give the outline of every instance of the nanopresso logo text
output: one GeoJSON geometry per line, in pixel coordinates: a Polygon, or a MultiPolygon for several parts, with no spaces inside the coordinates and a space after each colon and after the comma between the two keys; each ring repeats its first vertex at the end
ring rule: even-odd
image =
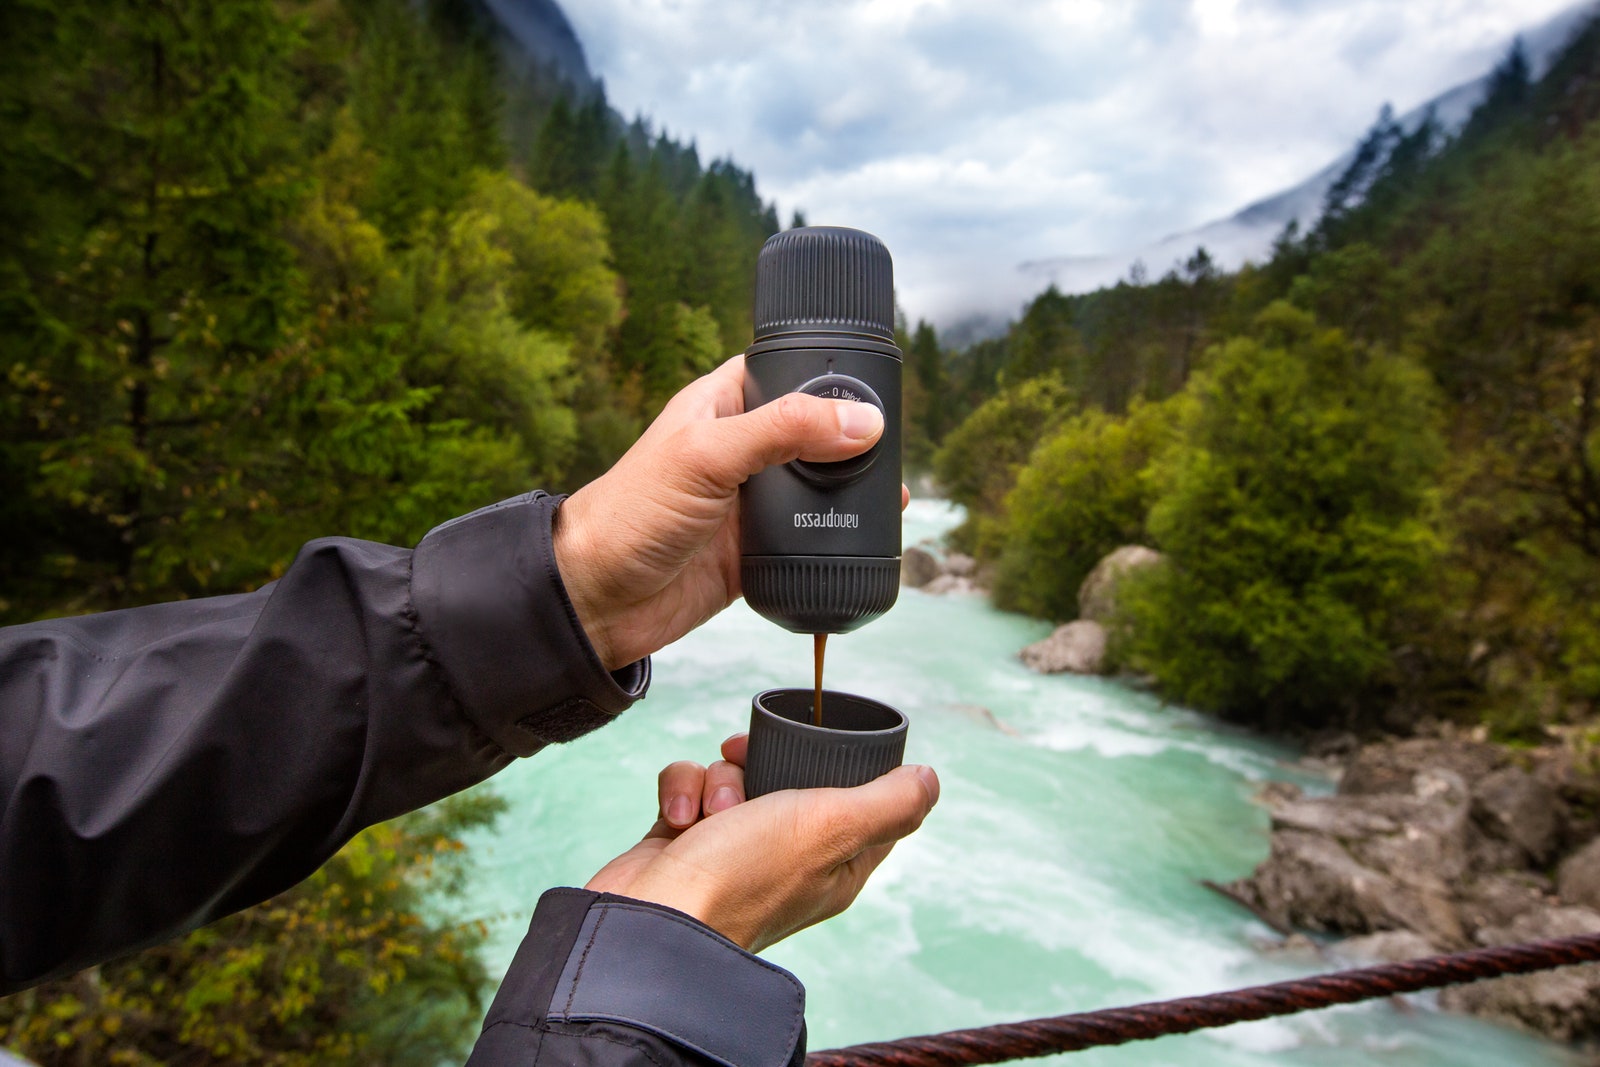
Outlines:
{"type": "Polygon", "coordinates": [[[801,528],[829,528],[858,529],[860,524],[860,515],[855,513],[841,513],[831,508],[827,513],[794,513],[794,527],[801,528]]]}

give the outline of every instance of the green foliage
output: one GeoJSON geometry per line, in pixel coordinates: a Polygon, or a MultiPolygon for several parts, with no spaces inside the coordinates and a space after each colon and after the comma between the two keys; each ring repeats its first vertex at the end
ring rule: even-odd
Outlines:
{"type": "MultiPolygon", "coordinates": [[[[1364,504],[1321,532],[1283,503],[1297,486],[1330,476],[1315,448],[1288,451],[1295,463],[1254,465],[1251,507],[1221,508],[1242,468],[1186,446],[1166,463],[1149,531],[1208,563],[1150,574],[1147,603],[1208,604],[1207,613],[1159,633],[1171,691],[1261,721],[1327,717],[1343,709],[1301,706],[1287,679],[1301,678],[1300,692],[1340,690],[1391,726],[1442,714],[1484,720],[1501,736],[1528,738],[1554,722],[1582,720],[1600,711],[1600,685],[1592,668],[1600,628],[1591,606],[1600,600],[1600,333],[1600,17],[1591,17],[1537,81],[1519,46],[1496,69],[1485,101],[1457,134],[1448,138],[1430,118],[1407,129],[1387,110],[1373,126],[1310,232],[1286,228],[1267,263],[1222,276],[1201,252],[1153,281],[1142,269],[1115,286],[1083,295],[1041,293],[1007,335],[949,355],[947,380],[959,411],[977,411],[1003,388],[1046,370],[1056,374],[1083,408],[1122,413],[1136,402],[1205,391],[1214,413],[1252,393],[1219,395],[1215,366],[1203,386],[1189,383],[1195,369],[1255,352],[1275,385],[1293,386],[1281,356],[1328,347],[1270,325],[1295,318],[1281,306],[1255,322],[1276,301],[1287,301],[1343,335],[1355,361],[1408,366],[1415,355],[1441,387],[1447,462],[1419,483],[1433,502],[1434,545],[1390,512],[1367,534],[1359,530],[1364,504]],[[1376,610],[1378,575],[1412,575],[1419,559],[1432,559],[1425,581],[1376,610]],[[1212,545],[1195,530],[1224,531],[1212,545]],[[1311,572],[1290,581],[1288,566],[1311,572]],[[1404,632],[1403,655],[1390,648],[1404,632]]],[[[1005,453],[1007,437],[992,420],[951,434],[944,476],[970,510],[960,540],[990,555],[1029,533],[1018,500],[1072,528],[1072,504],[1048,498],[1043,474],[1028,468],[1029,493],[995,494],[1007,461],[993,462],[980,443],[991,433],[1005,453]]],[[[1029,610],[1065,615],[1076,561],[1045,562],[1054,543],[1042,532],[1028,550],[1016,547],[999,595],[1029,610]]],[[[1279,400],[1277,433],[1296,425],[1279,400]]],[[[1074,469],[1065,446],[1050,461],[1074,469]]],[[[1389,408],[1376,402],[1367,417],[1377,423],[1389,408]]],[[[1316,436],[1345,439],[1320,422],[1316,436]]]]}
{"type": "Polygon", "coordinates": [[[1395,271],[1381,253],[1371,245],[1356,241],[1313,259],[1306,271],[1294,280],[1287,295],[1290,302],[1310,312],[1323,322],[1339,323],[1348,334],[1360,340],[1399,344],[1404,334],[1404,289],[1395,271]]]}
{"type": "Polygon", "coordinates": [[[1074,327],[1074,302],[1052,286],[1030,303],[1008,339],[1007,377],[1018,382],[1053,373],[1064,383],[1081,388],[1083,355],[1081,341],[1074,327]]]}
{"type": "Polygon", "coordinates": [[[704,368],[746,346],[751,336],[751,280],[761,244],[779,229],[775,209],[759,199],[752,176],[725,159],[703,166],[692,144],[686,147],[655,133],[642,119],[625,126],[598,90],[583,98],[562,95],[550,104],[526,160],[533,185],[546,193],[583,199],[598,206],[606,222],[616,270],[621,279],[628,310],[616,334],[612,380],[615,393],[601,406],[620,412],[623,404],[638,403],[622,420],[641,421],[704,368]],[[702,325],[708,320],[717,324],[717,359],[708,354],[702,325]]]}
{"type": "Polygon", "coordinates": [[[1056,377],[1041,377],[1010,387],[979,407],[959,428],[950,433],[933,459],[934,474],[947,497],[967,509],[967,520],[950,536],[956,545],[990,560],[997,554],[1005,534],[1004,501],[1032,450],[1071,412],[1072,395],[1056,377]]]}
{"type": "Polygon", "coordinates": [[[89,603],[138,599],[175,573],[161,551],[178,527],[249,507],[254,493],[238,472],[256,441],[225,457],[215,448],[221,427],[248,426],[256,417],[296,310],[292,253],[281,230],[302,189],[282,158],[292,145],[285,61],[296,45],[295,33],[264,2],[102,10],[96,5],[62,5],[38,18],[36,36],[8,43],[7,54],[35,47],[58,62],[26,82],[8,82],[0,130],[17,154],[1,196],[27,219],[4,249],[0,358],[22,390],[5,409],[4,467],[19,481],[31,527],[0,563],[0,573],[43,564],[20,583],[25,590],[63,579],[86,593],[89,603]]]}
{"type": "Polygon", "coordinates": [[[364,831],[310,879],[277,897],[190,934],[181,940],[0,1000],[0,1043],[47,1066],[86,1063],[153,1065],[170,1063],[292,1065],[352,1064],[428,1067],[461,1060],[485,1006],[479,998],[489,979],[476,953],[486,933],[479,922],[457,927],[437,918],[437,904],[460,893],[464,880],[462,832],[490,824],[505,805],[481,791],[364,831]]]}
{"type": "Polygon", "coordinates": [[[1143,541],[1145,520],[1154,492],[1147,469],[1174,445],[1180,400],[1156,404],[1136,402],[1124,418],[1091,410],[1069,420],[1033,452],[1006,501],[1007,525],[994,588],[995,603],[1005,609],[1056,620],[1068,620],[1078,617],[1077,591],[1096,563],[1115,547],[1143,541]]]}
{"type": "Polygon", "coordinates": [[[947,430],[952,409],[945,364],[946,359],[933,326],[920,320],[913,336],[905,340],[903,351],[906,357],[904,384],[902,449],[907,468],[924,471],[930,465],[933,451],[942,440],[947,430]]]}
{"type": "Polygon", "coordinates": [[[389,239],[400,242],[425,238],[415,230],[428,219],[450,210],[470,191],[474,171],[503,165],[506,154],[497,124],[502,100],[495,78],[493,53],[487,41],[453,42],[432,31],[407,5],[379,0],[353,0],[344,8],[352,14],[358,45],[348,63],[349,105],[363,140],[372,150],[369,173],[357,206],[365,216],[375,220],[389,239]]]}
{"type": "Polygon", "coordinates": [[[1428,376],[1406,357],[1358,346],[1285,303],[1263,312],[1253,336],[1228,341],[1193,385],[1194,403],[1149,519],[1150,530],[1169,561],[1131,589],[1129,658],[1171,695],[1195,706],[1275,727],[1317,725],[1353,710],[1352,700],[1370,692],[1395,638],[1392,628],[1438,553],[1437,539],[1423,518],[1441,452],[1428,376]]]}
{"type": "MultiPolygon", "coordinates": [[[[753,257],[777,221],[747,173],[616,119],[600,99],[571,106],[576,148],[545,147],[539,167],[527,167],[529,142],[508,145],[502,129],[538,129],[560,94],[535,71],[504,74],[481,8],[454,0],[172,0],[159,6],[18,0],[0,11],[0,463],[0,623],[254,588],[280,574],[306,539],[337,533],[408,545],[442,520],[535,485],[558,490],[600,472],[632,443],[655,406],[748,337],[753,257]],[[589,203],[534,192],[519,177],[531,172],[577,175],[550,183],[589,203]]],[[[367,833],[313,879],[278,899],[174,943],[0,1004],[0,1036],[48,1062],[435,1063],[456,1058],[480,1013],[475,930],[455,930],[424,902],[455,831],[479,817],[456,808],[367,833]]]]}

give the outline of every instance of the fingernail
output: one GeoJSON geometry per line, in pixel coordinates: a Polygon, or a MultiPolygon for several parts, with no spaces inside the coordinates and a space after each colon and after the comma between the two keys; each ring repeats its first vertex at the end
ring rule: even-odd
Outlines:
{"type": "Polygon", "coordinates": [[[838,406],[839,429],[847,437],[858,440],[872,437],[879,433],[883,427],[883,416],[881,411],[873,404],[851,401],[839,401],[838,406]]]}
{"type": "Polygon", "coordinates": [[[667,819],[670,824],[681,827],[690,824],[694,818],[694,810],[693,803],[687,795],[676,795],[669,800],[667,812],[667,819]]]}
{"type": "Polygon", "coordinates": [[[715,813],[735,806],[740,802],[737,792],[730,787],[726,786],[716,789],[707,803],[707,814],[715,813]]]}
{"type": "Polygon", "coordinates": [[[937,776],[931,767],[920,765],[915,768],[917,776],[928,794],[930,807],[938,802],[940,794],[940,784],[937,776]]]}

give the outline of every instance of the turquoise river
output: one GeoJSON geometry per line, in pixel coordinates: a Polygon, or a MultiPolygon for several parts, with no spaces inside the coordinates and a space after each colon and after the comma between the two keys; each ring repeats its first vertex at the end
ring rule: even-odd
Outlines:
{"type": "MultiPolygon", "coordinates": [[[[1045,624],[995,611],[979,596],[936,597],[908,589],[885,618],[828,644],[827,685],[893,702],[912,719],[906,759],[936,766],[943,783],[941,802],[917,835],[899,846],[848,913],[772,947],[766,955],[806,983],[812,1049],[1229,989],[1329,968],[1313,957],[1263,951],[1277,939],[1256,920],[1198,884],[1246,875],[1267,853],[1267,817],[1250,799],[1262,782],[1275,776],[1326,789],[1291,766],[1294,753],[1109,681],[1031,674],[1017,661],[1017,650],[1049,631],[1045,624]]],[[[655,772],[674,758],[714,759],[720,739],[745,727],[751,695],[765,688],[811,684],[811,641],[759,619],[741,603],[655,657],[652,692],[612,726],[509,768],[490,784],[511,804],[492,831],[469,839],[472,871],[465,912],[491,922],[490,969],[502,974],[542,888],[583,882],[653,821],[655,772]]],[[[1399,1067],[1577,1063],[1564,1049],[1497,1027],[1439,1013],[1426,996],[1319,1012],[1053,1059],[1073,1067],[1184,1065],[1190,1067],[1375,1064],[1399,1067]]],[[[949,506],[919,499],[906,512],[905,544],[933,538],[956,520],[949,506]]]]}

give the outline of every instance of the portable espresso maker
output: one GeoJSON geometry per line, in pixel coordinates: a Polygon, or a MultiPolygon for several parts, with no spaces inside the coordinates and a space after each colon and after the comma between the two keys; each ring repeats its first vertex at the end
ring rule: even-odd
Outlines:
{"type": "Polygon", "coordinates": [[[769,238],[757,261],[754,342],[745,354],[745,411],[792,392],[867,402],[882,410],[886,426],[879,442],[861,456],[828,464],[798,460],[752,475],[741,491],[742,581],[746,602],[761,615],[794,632],[835,634],[851,631],[889,610],[899,591],[901,460],[900,424],[902,355],[895,343],[892,261],[884,244],[868,233],[836,227],[803,227],[769,238]]]}
{"type": "MultiPolygon", "coordinates": [[[[880,441],[862,455],[837,462],[795,461],[754,474],[741,489],[741,578],[745,599],[757,613],[793,632],[823,635],[851,632],[888,611],[898,597],[901,547],[901,383],[903,355],[894,342],[893,267],[887,247],[870,233],[839,227],[801,227],[769,238],[757,260],[754,341],[745,354],[745,410],[749,411],[791,392],[870,403],[883,412],[885,428],[880,441]]],[[[824,690],[815,708],[812,690],[795,689],[760,693],[753,702],[746,786],[749,797],[780,788],[859,785],[901,764],[906,726],[904,715],[878,701],[824,690]]]]}

